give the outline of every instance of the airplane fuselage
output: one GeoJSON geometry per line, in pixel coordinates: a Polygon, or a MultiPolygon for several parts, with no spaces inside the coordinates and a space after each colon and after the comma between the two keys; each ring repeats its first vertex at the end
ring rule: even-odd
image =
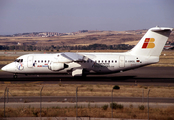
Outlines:
{"type": "Polygon", "coordinates": [[[71,62],[64,63],[69,67],[63,69],[57,70],[52,70],[48,69],[48,65],[52,62],[57,63],[59,62],[59,53],[53,54],[29,54],[21,56],[14,62],[8,65],[10,66],[14,66],[12,70],[10,71],[16,74],[67,74],[72,72],[74,68],[77,69],[83,69],[86,75],[87,74],[105,74],[119,72],[143,66],[148,64],[155,63],[159,61],[159,57],[153,57],[154,60],[152,62],[148,57],[148,61],[146,61],[146,58],[142,56],[138,56],[130,55],[130,54],[126,52],[127,53],[78,53],[89,58],[85,61],[81,61],[71,62]]]}

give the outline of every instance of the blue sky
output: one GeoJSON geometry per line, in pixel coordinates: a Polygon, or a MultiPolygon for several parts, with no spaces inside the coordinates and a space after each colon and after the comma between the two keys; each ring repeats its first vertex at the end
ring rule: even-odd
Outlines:
{"type": "Polygon", "coordinates": [[[127,30],[148,29],[155,26],[174,27],[174,0],[0,0],[0,35],[7,34],[11,34],[29,32],[59,32],[63,33],[68,32],[75,32],[79,30],[103,30],[120,31],[127,30]]]}

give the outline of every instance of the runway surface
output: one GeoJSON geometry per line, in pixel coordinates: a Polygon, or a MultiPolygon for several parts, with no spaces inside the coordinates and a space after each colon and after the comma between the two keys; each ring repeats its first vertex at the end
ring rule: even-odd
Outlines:
{"type": "MultiPolygon", "coordinates": [[[[0,72],[0,82],[1,84],[6,83],[16,84],[21,83],[25,84],[29,83],[40,84],[55,84],[59,82],[60,82],[63,84],[104,84],[123,85],[136,85],[138,84],[148,86],[174,86],[174,67],[143,67],[133,70],[127,71],[120,73],[111,74],[103,75],[89,75],[85,78],[75,78],[70,75],[27,75],[29,76],[22,75],[18,75],[18,77],[17,79],[13,79],[13,75],[14,74],[1,71],[0,72]]],[[[4,65],[0,65],[1,68],[4,65]]]]}
{"type": "MultiPolygon", "coordinates": [[[[57,108],[55,107],[62,108],[74,107],[76,106],[76,102],[42,102],[42,108],[57,108]]],[[[30,108],[28,107],[33,108],[40,108],[40,102],[24,103],[20,103],[22,102],[18,103],[10,102],[11,103],[6,103],[5,105],[6,107],[15,108],[25,108],[23,107],[30,108]]],[[[78,105],[80,107],[84,107],[88,108],[95,107],[101,107],[105,105],[111,106],[110,105],[111,102],[78,102],[77,106],[78,105]]],[[[147,102],[117,102],[115,103],[120,104],[124,106],[124,107],[128,107],[133,106],[135,108],[140,107],[138,106],[145,105],[143,106],[147,107],[147,102]]],[[[174,104],[172,103],[149,103],[150,108],[165,108],[172,107],[170,108],[174,107],[174,104]]],[[[0,103],[0,108],[4,108],[4,103],[0,103]]]]}
{"type": "MultiPolygon", "coordinates": [[[[11,97],[7,99],[6,100],[6,101],[11,102],[17,102],[15,103],[20,102],[24,103],[33,102],[40,102],[40,100],[41,99],[42,99],[41,101],[44,102],[76,102],[76,97],[74,96],[60,96],[62,97],[56,96],[44,96],[41,98],[38,96],[34,97],[32,96],[28,97],[20,96],[22,97],[18,96],[13,96],[15,97],[11,97]]],[[[78,102],[112,102],[112,100],[110,96],[108,97],[94,96],[96,97],[92,96],[82,96],[78,97],[78,102]]],[[[113,101],[116,102],[147,102],[148,100],[146,96],[146,98],[138,97],[113,97],[113,101]]],[[[174,103],[174,98],[149,98],[149,102],[152,103],[174,103]]],[[[2,98],[4,97],[0,98],[0,103],[3,102],[4,102],[4,98],[2,98]]]]}

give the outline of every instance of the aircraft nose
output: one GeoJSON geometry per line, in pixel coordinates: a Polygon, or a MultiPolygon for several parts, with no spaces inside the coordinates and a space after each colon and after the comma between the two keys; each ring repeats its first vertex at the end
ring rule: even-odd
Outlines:
{"type": "Polygon", "coordinates": [[[6,71],[7,70],[7,66],[5,66],[1,68],[2,71],[6,71]]]}
{"type": "Polygon", "coordinates": [[[11,63],[1,68],[2,71],[11,72],[15,72],[15,64],[13,63],[11,63]]]}

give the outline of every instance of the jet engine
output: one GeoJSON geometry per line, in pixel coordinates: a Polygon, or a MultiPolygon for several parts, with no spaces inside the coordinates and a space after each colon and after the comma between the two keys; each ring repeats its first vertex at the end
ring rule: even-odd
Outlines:
{"type": "Polygon", "coordinates": [[[64,63],[52,62],[49,64],[48,65],[48,69],[52,70],[53,71],[57,71],[62,70],[69,67],[68,66],[68,65],[64,63]]]}

